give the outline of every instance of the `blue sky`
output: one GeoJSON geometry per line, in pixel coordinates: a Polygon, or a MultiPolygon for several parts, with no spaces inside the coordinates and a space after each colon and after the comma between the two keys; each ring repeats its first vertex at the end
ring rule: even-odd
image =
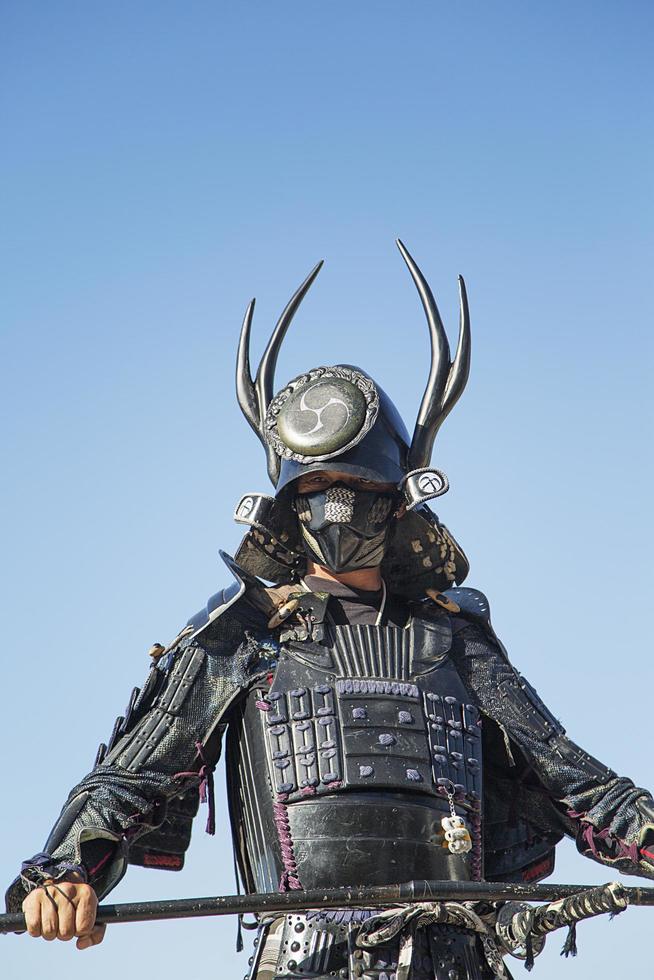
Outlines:
{"type": "MultiPolygon", "coordinates": [[[[652,50],[654,15],[648,2],[346,3],[58,2],[0,4],[0,194],[2,419],[3,673],[1,727],[4,780],[0,865],[8,882],[21,859],[39,850],[69,788],[85,773],[134,686],[144,679],[150,643],[167,640],[226,578],[216,550],[236,548],[240,535],[230,516],[242,491],[267,488],[263,452],[238,411],[232,389],[236,340],[246,303],[257,295],[253,348],[259,353],[285,301],[319,258],[327,262],[293,326],[278,366],[279,385],[308,366],[345,360],[363,366],[390,393],[411,428],[427,374],[428,339],[417,295],[392,241],[401,235],[430,280],[453,337],[457,326],[456,274],[466,275],[475,343],[469,388],[438,436],[433,460],[452,481],[438,511],[472,559],[469,583],[488,593],[496,625],[517,664],[584,748],[643,785],[654,786],[646,723],[650,713],[652,322],[653,197],[652,50]]],[[[75,980],[91,968],[99,980],[147,966],[160,977],[243,976],[248,955],[234,956],[232,922],[116,927],[101,947],[86,953],[15,937],[1,940],[0,963],[8,980],[43,970],[75,980]]],[[[639,971],[649,954],[646,911],[631,910],[614,922],[585,924],[576,961],[559,961],[556,935],[538,964],[538,977],[587,978],[639,971]]],[[[206,839],[199,820],[187,868],[181,875],[133,870],[113,895],[118,900],[233,891],[228,834],[206,839]]],[[[561,846],[556,879],[603,881],[607,873],[561,846]]]]}

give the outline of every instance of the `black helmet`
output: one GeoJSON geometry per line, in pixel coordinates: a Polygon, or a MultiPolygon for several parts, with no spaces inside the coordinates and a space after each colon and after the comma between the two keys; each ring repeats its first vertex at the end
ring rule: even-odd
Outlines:
{"type": "Polygon", "coordinates": [[[446,333],[430,287],[401,241],[397,243],[418,290],[430,329],[432,359],[430,373],[412,439],[391,399],[367,374],[350,364],[316,368],[292,380],[273,398],[274,372],[281,343],[297,309],[323,264],[316,266],[291,299],[277,323],[253,381],[249,365],[249,339],[255,300],[248,305],[242,329],[237,360],[237,395],[241,409],[266,449],[269,476],[276,488],[276,497],[248,493],[237,506],[235,520],[252,526],[235,557],[245,569],[273,582],[291,581],[303,575],[307,559],[297,535],[297,520],[291,509],[294,482],[304,474],[320,470],[333,470],[380,483],[392,483],[404,495],[407,511],[402,519],[394,522],[381,570],[394,591],[409,595],[423,595],[426,588],[444,589],[463,580],[469,568],[464,553],[425,503],[449,489],[445,475],[429,466],[433,443],[440,425],[460,396],[468,379],[470,359],[469,316],[464,281],[459,277],[460,305],[460,331],[456,354],[452,362],[446,333]]]}

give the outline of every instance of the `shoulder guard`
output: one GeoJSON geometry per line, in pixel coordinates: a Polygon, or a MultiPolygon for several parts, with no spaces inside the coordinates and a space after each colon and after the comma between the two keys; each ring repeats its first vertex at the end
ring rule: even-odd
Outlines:
{"type": "MultiPolygon", "coordinates": [[[[177,674],[185,679],[182,688],[186,693],[190,684],[199,670],[202,658],[202,652],[193,648],[189,649],[189,644],[211,624],[239,602],[248,591],[259,593],[263,591],[263,585],[258,579],[241,569],[229,555],[221,551],[220,555],[234,577],[234,582],[210,597],[204,609],[193,616],[182,630],[167,647],[155,643],[151,651],[154,661],[143,690],[134,687],[125,714],[118,717],[108,742],[99,747],[94,766],[100,765],[123,737],[134,729],[136,725],[153,706],[169,676],[174,679],[177,674]],[[174,662],[175,654],[180,652],[179,641],[184,641],[184,648],[175,667],[174,662]],[[192,672],[192,676],[185,676],[187,668],[192,672]]],[[[248,616],[244,616],[245,624],[257,625],[257,609],[249,606],[248,616]]],[[[173,699],[180,700],[172,687],[173,699]]]]}
{"type": "MultiPolygon", "coordinates": [[[[194,639],[210,625],[239,603],[249,593],[254,593],[258,596],[266,591],[263,583],[238,565],[231,556],[220,550],[220,556],[233,576],[234,580],[231,584],[217,592],[209,598],[204,608],[189,619],[187,626],[193,629],[191,635],[194,639]]],[[[256,618],[256,608],[252,608],[250,614],[256,618]]],[[[257,608],[260,603],[256,601],[252,605],[257,608]]]]}
{"type": "MultiPolygon", "coordinates": [[[[452,616],[453,632],[457,632],[471,622],[481,627],[499,652],[505,663],[505,667],[496,677],[494,683],[499,698],[498,705],[502,708],[501,717],[495,718],[503,731],[512,734],[511,721],[529,729],[540,741],[547,741],[555,735],[564,733],[565,729],[540,698],[536,690],[519,672],[512,664],[506,649],[491,625],[489,601],[481,591],[467,588],[451,588],[444,594],[459,606],[459,613],[452,616]]],[[[490,716],[494,718],[494,713],[489,711],[490,716]]]]}
{"type": "Polygon", "coordinates": [[[461,614],[467,619],[471,620],[481,625],[486,629],[490,628],[490,610],[488,598],[479,590],[468,588],[453,587],[442,592],[449,600],[457,605],[461,614]]]}

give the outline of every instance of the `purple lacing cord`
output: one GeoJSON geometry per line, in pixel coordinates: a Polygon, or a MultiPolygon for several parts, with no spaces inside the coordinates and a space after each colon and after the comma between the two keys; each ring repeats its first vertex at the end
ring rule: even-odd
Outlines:
{"type": "Polygon", "coordinates": [[[316,922],[319,921],[338,924],[349,923],[361,923],[379,913],[379,909],[343,909],[341,910],[308,910],[305,914],[307,920],[316,922]]]}
{"type": "Polygon", "coordinates": [[[89,876],[85,867],[80,864],[69,862],[58,862],[50,855],[44,852],[40,853],[22,863],[19,877],[24,889],[28,892],[43,885],[47,880],[58,881],[67,878],[71,873],[79,876],[82,882],[86,883],[89,876]]]}
{"type": "Polygon", "coordinates": [[[279,883],[279,892],[285,892],[291,890],[302,890],[302,886],[297,874],[297,868],[286,804],[281,801],[273,802],[274,817],[279,839],[284,870],[279,883]]]}
{"type": "Polygon", "coordinates": [[[208,816],[205,829],[207,834],[215,835],[215,802],[214,781],[213,777],[214,767],[208,763],[205,757],[202,742],[196,741],[195,746],[202,765],[198,771],[177,772],[173,778],[178,779],[199,777],[200,781],[198,785],[200,801],[202,803],[208,802],[208,816]]]}
{"type": "Polygon", "coordinates": [[[481,801],[478,799],[473,800],[473,809],[471,815],[471,823],[473,834],[473,846],[471,856],[471,865],[472,879],[479,882],[482,878],[482,843],[481,820],[481,801]]]}
{"type": "Polygon", "coordinates": [[[640,859],[639,849],[636,843],[629,844],[625,841],[612,835],[607,827],[599,832],[587,818],[586,814],[570,810],[566,812],[570,818],[581,824],[583,829],[581,836],[594,857],[600,859],[611,859],[611,855],[602,854],[598,849],[598,844],[604,843],[607,848],[616,847],[617,851],[616,859],[627,859],[637,866],[640,859]]]}
{"type": "MultiPolygon", "coordinates": [[[[285,892],[291,890],[302,890],[302,886],[297,874],[297,866],[285,799],[288,797],[281,793],[279,799],[273,803],[274,818],[279,840],[283,865],[284,869],[278,887],[280,892],[285,892]]],[[[262,711],[271,711],[271,703],[261,698],[255,701],[256,707],[262,711]]],[[[304,791],[302,795],[313,795],[316,791],[312,788],[307,788],[309,792],[304,791]]]]}

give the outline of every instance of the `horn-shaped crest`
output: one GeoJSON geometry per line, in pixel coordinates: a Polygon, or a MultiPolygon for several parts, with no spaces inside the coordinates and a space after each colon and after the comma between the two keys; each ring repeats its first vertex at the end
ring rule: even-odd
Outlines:
{"type": "Polygon", "coordinates": [[[323,265],[322,260],[314,268],[295,293],[280,316],[263,355],[254,382],[251,375],[249,351],[251,327],[255,304],[254,298],[249,304],[245,315],[240,337],[237,358],[236,387],[238,402],[248,422],[258,436],[266,451],[269,477],[275,486],[278,482],[280,470],[280,459],[266,438],[264,424],[268,407],[274,393],[274,375],[278,356],[284,337],[299,306],[323,265]]]}
{"type": "Polygon", "coordinates": [[[430,288],[412,257],[402,242],[398,238],[397,245],[408,267],[421,299],[428,323],[431,343],[431,367],[427,384],[416,422],[408,459],[409,470],[429,466],[433,444],[440,426],[455,404],[464,390],[470,370],[470,327],[467,297],[463,278],[459,275],[460,324],[457,348],[454,360],[450,361],[450,350],[445,330],[434,298],[430,288]]]}

